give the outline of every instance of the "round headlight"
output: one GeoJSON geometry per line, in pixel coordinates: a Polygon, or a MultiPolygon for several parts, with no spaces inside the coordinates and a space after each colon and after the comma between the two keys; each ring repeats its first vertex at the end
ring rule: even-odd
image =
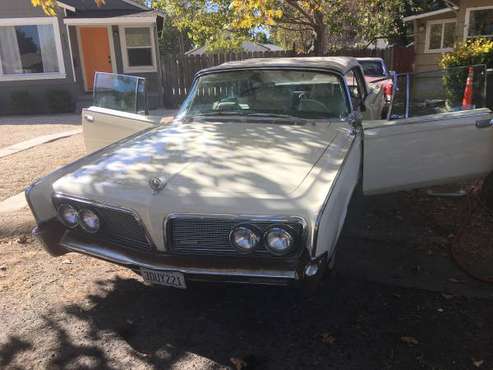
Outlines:
{"type": "Polygon", "coordinates": [[[58,208],[58,214],[59,218],[65,226],[66,226],[70,228],[76,227],[79,221],[79,215],[77,210],[72,206],[68,204],[61,204],[58,208]]]}
{"type": "Polygon", "coordinates": [[[290,231],[286,228],[278,226],[276,226],[268,229],[265,233],[265,242],[266,246],[270,253],[279,256],[286,255],[291,251],[294,246],[294,238],[290,231]]]}
{"type": "Polygon", "coordinates": [[[83,209],[79,212],[80,222],[80,226],[86,231],[90,233],[95,233],[99,230],[100,226],[100,220],[98,216],[92,211],[88,209],[83,209]]]}
{"type": "Polygon", "coordinates": [[[253,251],[261,239],[259,232],[252,227],[248,226],[241,225],[235,227],[230,234],[230,241],[233,246],[237,248],[240,252],[245,253],[249,253],[253,251]]]}

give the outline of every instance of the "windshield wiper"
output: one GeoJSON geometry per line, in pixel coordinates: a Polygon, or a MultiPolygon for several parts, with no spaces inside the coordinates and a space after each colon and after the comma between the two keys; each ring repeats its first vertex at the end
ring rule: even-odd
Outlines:
{"type": "Polygon", "coordinates": [[[190,115],[188,117],[208,116],[213,116],[232,115],[243,115],[245,114],[239,111],[211,111],[209,112],[203,112],[190,115]]]}
{"type": "Polygon", "coordinates": [[[245,115],[250,116],[258,117],[275,118],[279,118],[289,120],[297,119],[298,120],[305,120],[305,118],[298,116],[290,114],[280,113],[257,112],[256,112],[251,112],[253,113],[248,113],[245,115]]]}
{"type": "Polygon", "coordinates": [[[230,111],[214,111],[210,112],[205,112],[199,113],[183,117],[186,119],[190,119],[198,117],[221,116],[227,116],[248,117],[271,118],[277,118],[285,120],[290,120],[290,121],[294,120],[298,121],[306,121],[306,118],[294,115],[281,113],[257,112],[252,112],[230,111]]]}

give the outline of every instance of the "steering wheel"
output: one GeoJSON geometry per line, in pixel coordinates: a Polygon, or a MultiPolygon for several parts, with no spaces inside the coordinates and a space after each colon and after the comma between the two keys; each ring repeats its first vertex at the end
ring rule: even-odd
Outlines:
{"type": "Polygon", "coordinates": [[[238,100],[239,99],[235,98],[227,97],[229,98],[224,98],[219,101],[219,102],[215,103],[214,108],[215,111],[234,111],[241,110],[241,106],[239,105],[238,100]]]}
{"type": "Polygon", "coordinates": [[[330,113],[329,109],[326,105],[319,101],[315,99],[308,99],[305,98],[301,99],[298,105],[298,111],[312,112],[325,113],[330,113]]]}

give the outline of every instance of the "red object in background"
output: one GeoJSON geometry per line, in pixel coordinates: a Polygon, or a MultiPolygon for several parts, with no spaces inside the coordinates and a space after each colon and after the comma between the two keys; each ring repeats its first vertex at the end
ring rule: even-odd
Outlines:
{"type": "Polygon", "coordinates": [[[462,108],[463,110],[472,109],[473,87],[473,77],[474,71],[472,66],[469,66],[468,71],[468,75],[464,91],[464,94],[462,102],[462,108]]]}
{"type": "Polygon", "coordinates": [[[392,80],[389,80],[388,82],[387,80],[383,87],[383,92],[386,102],[390,102],[392,98],[393,84],[392,80]]]}

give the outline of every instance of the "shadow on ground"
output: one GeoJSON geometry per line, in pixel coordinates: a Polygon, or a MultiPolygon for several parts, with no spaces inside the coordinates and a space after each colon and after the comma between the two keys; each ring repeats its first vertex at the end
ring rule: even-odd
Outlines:
{"type": "MultiPolygon", "coordinates": [[[[174,365],[188,367],[187,359],[190,353],[211,360],[211,368],[230,366],[230,358],[247,356],[254,369],[294,369],[320,367],[344,369],[430,368],[471,368],[471,358],[480,358],[492,364],[491,337],[493,326],[490,317],[493,307],[493,302],[463,298],[447,299],[437,294],[409,289],[386,287],[376,284],[355,281],[336,276],[325,284],[318,296],[299,302],[287,289],[195,284],[188,292],[147,286],[134,279],[118,279],[99,283],[107,293],[91,296],[89,308],[76,304],[63,307],[63,321],[59,323],[55,317],[45,316],[46,335],[56,335],[55,346],[46,367],[53,368],[81,367],[92,368],[116,368],[108,351],[128,344],[133,359],[153,367],[167,369],[174,365]],[[80,320],[89,325],[88,338],[90,345],[82,345],[63,328],[64,321],[80,320]],[[402,342],[403,335],[416,338],[418,344],[410,345],[402,342]]],[[[0,367],[7,367],[17,352],[29,350],[32,344],[16,336],[12,336],[0,349],[0,367]]]]}
{"type": "MultiPolygon", "coordinates": [[[[250,369],[295,369],[318,368],[349,369],[472,369],[474,360],[489,369],[493,363],[493,323],[491,319],[493,300],[483,298],[492,292],[491,286],[481,286],[478,298],[451,295],[478,288],[466,281],[460,289],[445,286],[449,277],[458,273],[452,264],[444,267],[446,256],[421,254],[422,242],[413,243],[410,237],[424,234],[429,241],[436,236],[427,223],[407,215],[400,217],[396,210],[405,206],[397,197],[362,199],[356,197],[351,206],[350,215],[339,244],[337,269],[332,279],[325,281],[317,295],[301,300],[288,288],[276,288],[195,284],[185,291],[146,286],[137,279],[119,277],[106,281],[98,281],[93,294],[82,302],[53,307],[53,312],[40,314],[42,323],[40,332],[26,337],[13,332],[0,347],[0,368],[16,367],[16,358],[35,350],[40,337],[52,338],[42,366],[49,368],[127,368],[144,367],[168,369],[173,368],[222,368],[232,366],[230,358],[246,358],[250,369]],[[378,220],[382,220],[382,233],[378,227],[378,220]]],[[[442,249],[434,248],[436,255],[442,249]]]]}

